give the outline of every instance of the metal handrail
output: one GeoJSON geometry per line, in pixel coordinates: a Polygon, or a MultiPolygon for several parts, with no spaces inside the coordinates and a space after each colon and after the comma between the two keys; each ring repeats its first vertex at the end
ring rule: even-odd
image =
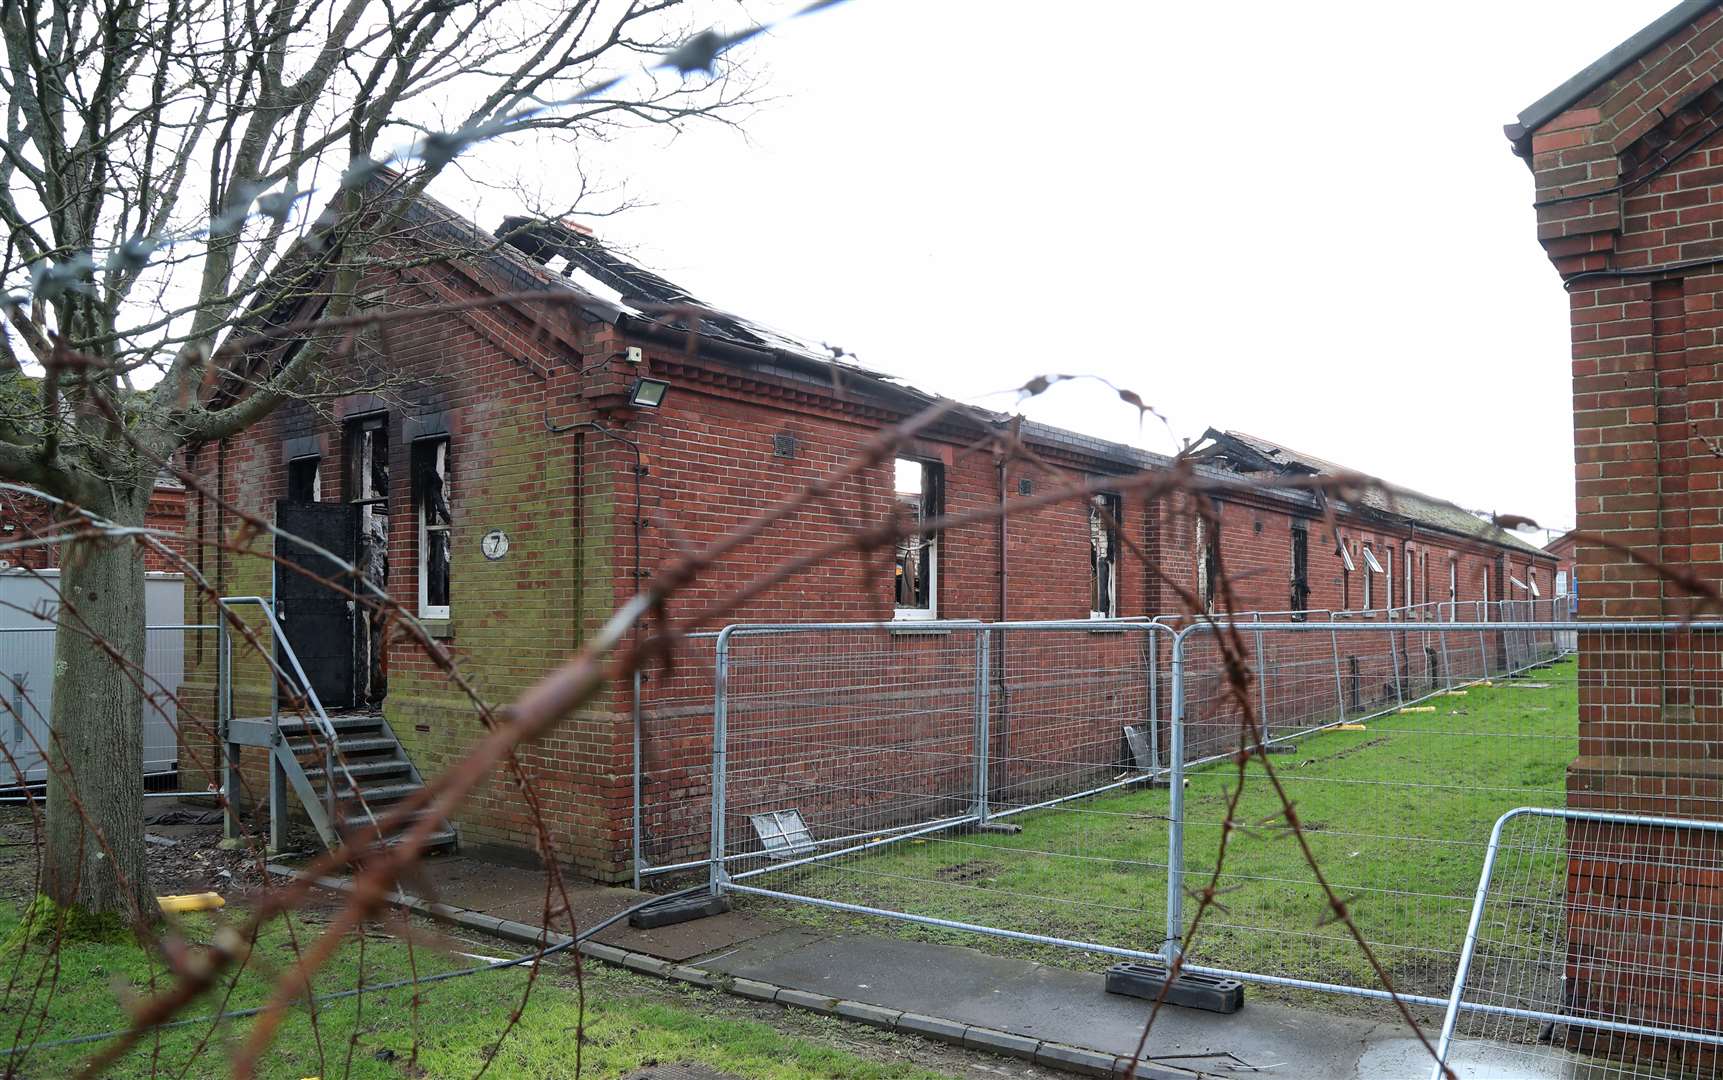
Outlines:
{"type": "MultiPolygon", "coordinates": [[[[303,697],[311,706],[324,737],[324,770],[326,814],[331,829],[335,828],[335,759],[336,731],[274,612],[272,603],[261,595],[221,597],[218,602],[225,610],[241,604],[253,604],[261,610],[269,625],[277,646],[290,665],[303,691],[303,697]]],[[[271,725],[278,740],[280,736],[280,713],[279,686],[286,675],[274,657],[265,657],[276,676],[272,681],[271,725]]],[[[341,770],[356,791],[357,784],[343,761],[341,770]]],[[[229,634],[225,620],[219,624],[224,645],[229,634]]],[[[228,693],[232,688],[231,658],[228,664],[228,693]]]]}

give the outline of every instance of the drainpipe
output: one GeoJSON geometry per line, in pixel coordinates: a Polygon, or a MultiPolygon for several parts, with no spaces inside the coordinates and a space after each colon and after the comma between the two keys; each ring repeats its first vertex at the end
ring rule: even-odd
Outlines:
{"type": "Polygon", "coordinates": [[[1007,621],[1008,605],[1008,557],[1007,553],[1008,531],[1006,508],[1007,504],[1007,460],[1002,456],[997,466],[999,499],[998,545],[998,602],[997,621],[1002,622],[1007,621]]]}

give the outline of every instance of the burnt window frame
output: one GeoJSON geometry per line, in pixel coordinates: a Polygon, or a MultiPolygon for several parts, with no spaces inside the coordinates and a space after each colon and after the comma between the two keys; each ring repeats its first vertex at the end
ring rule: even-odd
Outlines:
{"type": "Polygon", "coordinates": [[[438,433],[413,440],[409,445],[410,477],[415,525],[415,571],[418,618],[432,620],[446,620],[452,617],[453,507],[452,460],[452,441],[448,434],[438,433]],[[430,539],[431,533],[442,533],[446,543],[446,563],[444,568],[442,604],[431,604],[430,539]],[[442,498],[442,523],[432,523],[427,520],[428,495],[433,491],[429,479],[433,474],[437,449],[442,449],[443,459],[439,487],[442,498]]]}
{"type": "MultiPolygon", "coordinates": [[[[940,563],[943,552],[942,537],[938,530],[923,537],[919,530],[898,541],[893,562],[894,569],[893,590],[893,621],[930,621],[938,619],[940,563]],[[926,570],[925,606],[904,604],[900,595],[899,580],[910,545],[918,542],[923,558],[919,565],[926,570]]],[[[900,455],[893,458],[891,483],[894,504],[903,493],[898,491],[896,473],[899,462],[914,463],[921,471],[917,524],[943,516],[945,499],[944,465],[941,461],[908,455],[900,455]]]]}
{"type": "Polygon", "coordinates": [[[317,454],[308,454],[290,458],[286,464],[285,487],[285,496],[288,501],[298,504],[314,504],[321,501],[321,472],[322,456],[317,454]],[[307,465],[311,484],[308,498],[301,498],[303,484],[307,471],[307,465]]]}
{"type": "Polygon", "coordinates": [[[1306,621],[1311,590],[1309,576],[1309,529],[1305,522],[1299,520],[1292,523],[1291,530],[1291,594],[1289,598],[1291,617],[1294,621],[1306,621]]]}
{"type": "Polygon", "coordinates": [[[1212,529],[1210,521],[1199,514],[1196,519],[1198,597],[1204,613],[1213,614],[1219,593],[1218,584],[1221,563],[1220,538],[1222,518],[1222,503],[1215,498],[1211,503],[1212,529]]]}
{"type": "Polygon", "coordinates": [[[1109,619],[1118,617],[1119,538],[1124,519],[1123,500],[1119,493],[1103,492],[1092,496],[1089,505],[1089,516],[1091,566],[1090,619],[1109,619]],[[1104,555],[1098,551],[1097,535],[1104,538],[1106,551],[1104,555]],[[1104,595],[1101,574],[1102,559],[1106,564],[1106,577],[1104,595]],[[1105,609],[1096,606],[1097,601],[1105,599],[1105,609]]]}

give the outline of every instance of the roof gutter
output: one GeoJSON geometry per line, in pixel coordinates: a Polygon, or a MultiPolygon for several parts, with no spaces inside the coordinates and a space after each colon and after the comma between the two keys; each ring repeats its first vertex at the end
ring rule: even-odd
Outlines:
{"type": "Polygon", "coordinates": [[[1515,122],[1504,125],[1504,133],[1513,144],[1515,153],[1530,162],[1532,136],[1541,128],[1603,84],[1628,65],[1686,26],[1707,10],[1717,6],[1720,0],[1683,0],[1676,6],[1606,53],[1521,112],[1515,122]]]}

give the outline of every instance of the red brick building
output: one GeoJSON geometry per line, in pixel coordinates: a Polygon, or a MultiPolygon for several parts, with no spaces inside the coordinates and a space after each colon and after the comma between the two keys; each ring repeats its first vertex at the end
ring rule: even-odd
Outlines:
{"type": "Polygon", "coordinates": [[[1573,614],[1577,615],[1576,567],[1577,561],[1577,536],[1575,530],[1571,530],[1545,544],[1545,550],[1557,559],[1555,596],[1569,596],[1573,614]]]}
{"type": "MultiPolygon", "coordinates": [[[[1723,578],[1723,367],[1723,136],[1723,13],[1715,1],[1681,3],[1528,108],[1505,131],[1534,174],[1537,234],[1570,295],[1578,532],[1607,543],[1579,542],[1574,570],[1582,618],[1647,620],[1718,614],[1680,581],[1689,576],[1714,589],[1723,578]]],[[[1581,634],[1581,755],[1568,772],[1569,805],[1602,810],[1702,817],[1723,817],[1723,710],[1713,689],[1721,652],[1714,633],[1581,634]]],[[[1713,982],[1682,985],[1666,974],[1623,989],[1614,975],[1593,972],[1593,958],[1607,956],[1609,925],[1574,922],[1569,987],[1582,1007],[1615,995],[1665,1002],[1664,1018],[1716,1032],[1723,1024],[1723,973],[1712,967],[1713,982]]],[[[1665,892],[1631,868],[1602,860],[1570,874],[1575,904],[1630,914],[1667,913],[1665,892]]],[[[1723,916],[1723,894],[1695,877],[1689,914],[1701,924],[1723,916]]],[[[1680,955],[1687,942],[1635,937],[1639,971],[1659,968],[1643,958],[1661,948],[1680,955]]],[[[1672,832],[1646,841],[1665,854],[1682,851],[1686,834],[1672,832]]],[[[1715,853],[1695,852],[1697,863],[1715,865],[1715,853]]]]}
{"type": "MultiPolygon", "coordinates": [[[[936,398],[737,315],[706,314],[692,343],[686,316],[663,306],[693,302],[681,288],[615,255],[579,228],[506,220],[506,245],[429,201],[401,246],[448,254],[368,282],[365,303],[426,311],[361,340],[354,380],[390,386],[280,411],[240,437],[193,449],[190,460],[216,490],[254,511],[302,521],[357,513],[355,559],[455,652],[465,673],[492,702],[507,702],[575,648],[640,582],[683,550],[706,544],[853,459],[879,432],[931,406],[936,398]],[[548,290],[568,298],[437,310],[453,301],[548,290]]],[[[1178,499],[1150,500],[1127,489],[958,526],[886,554],[843,551],[768,587],[705,625],[768,621],[1080,619],[1184,612],[1183,591],[1216,605],[1217,569],[1236,577],[1235,609],[1351,611],[1372,619],[1388,608],[1522,598],[1554,579],[1552,558],[1452,505],[1408,492],[1368,492],[1327,506],[1304,482],[1338,468],[1258,438],[1215,432],[1193,467],[1213,488],[1209,526],[1178,499]]],[[[1167,467],[1158,455],[1011,417],[959,408],[727,556],[671,603],[684,618],[759,582],[776,566],[896,507],[923,517],[1007,506],[1059,485],[1167,467]],[[1026,452],[1006,451],[1014,430],[1026,452]]],[[[410,644],[342,620],[345,611],[276,593],[290,630],[341,647],[315,662],[339,667],[318,690],[331,707],[379,706],[419,771],[432,776],[457,759],[479,730],[470,703],[410,644]]],[[[523,753],[562,851],[601,877],[627,872],[632,764],[630,688],[622,687],[523,753]]],[[[677,689],[687,709],[653,711],[670,693],[649,675],[642,704],[676,758],[645,763],[662,793],[697,792],[710,757],[710,694],[677,689]]],[[[466,848],[518,851],[533,848],[532,818],[511,785],[499,779],[479,793],[457,823],[466,848]]],[[[228,593],[271,593],[267,561],[220,559],[199,543],[206,575],[228,593]]],[[[193,496],[192,531],[203,542],[232,528],[217,507],[193,496]]],[[[261,671],[254,665],[248,706],[262,708],[261,671]]],[[[690,660],[680,679],[704,677],[690,660]]]]}
{"type": "MultiPolygon", "coordinates": [[[[83,520],[44,498],[17,491],[0,491],[0,542],[10,543],[56,536],[77,525],[83,520]]],[[[147,509],[146,527],[163,531],[165,544],[177,553],[184,550],[182,536],[185,526],[185,489],[177,481],[164,479],[156,484],[147,509]]],[[[21,568],[40,570],[59,566],[60,550],[57,544],[16,548],[0,558],[0,569],[21,568]]],[[[154,550],[139,548],[148,571],[179,572],[183,569],[171,558],[154,550]]]]}

